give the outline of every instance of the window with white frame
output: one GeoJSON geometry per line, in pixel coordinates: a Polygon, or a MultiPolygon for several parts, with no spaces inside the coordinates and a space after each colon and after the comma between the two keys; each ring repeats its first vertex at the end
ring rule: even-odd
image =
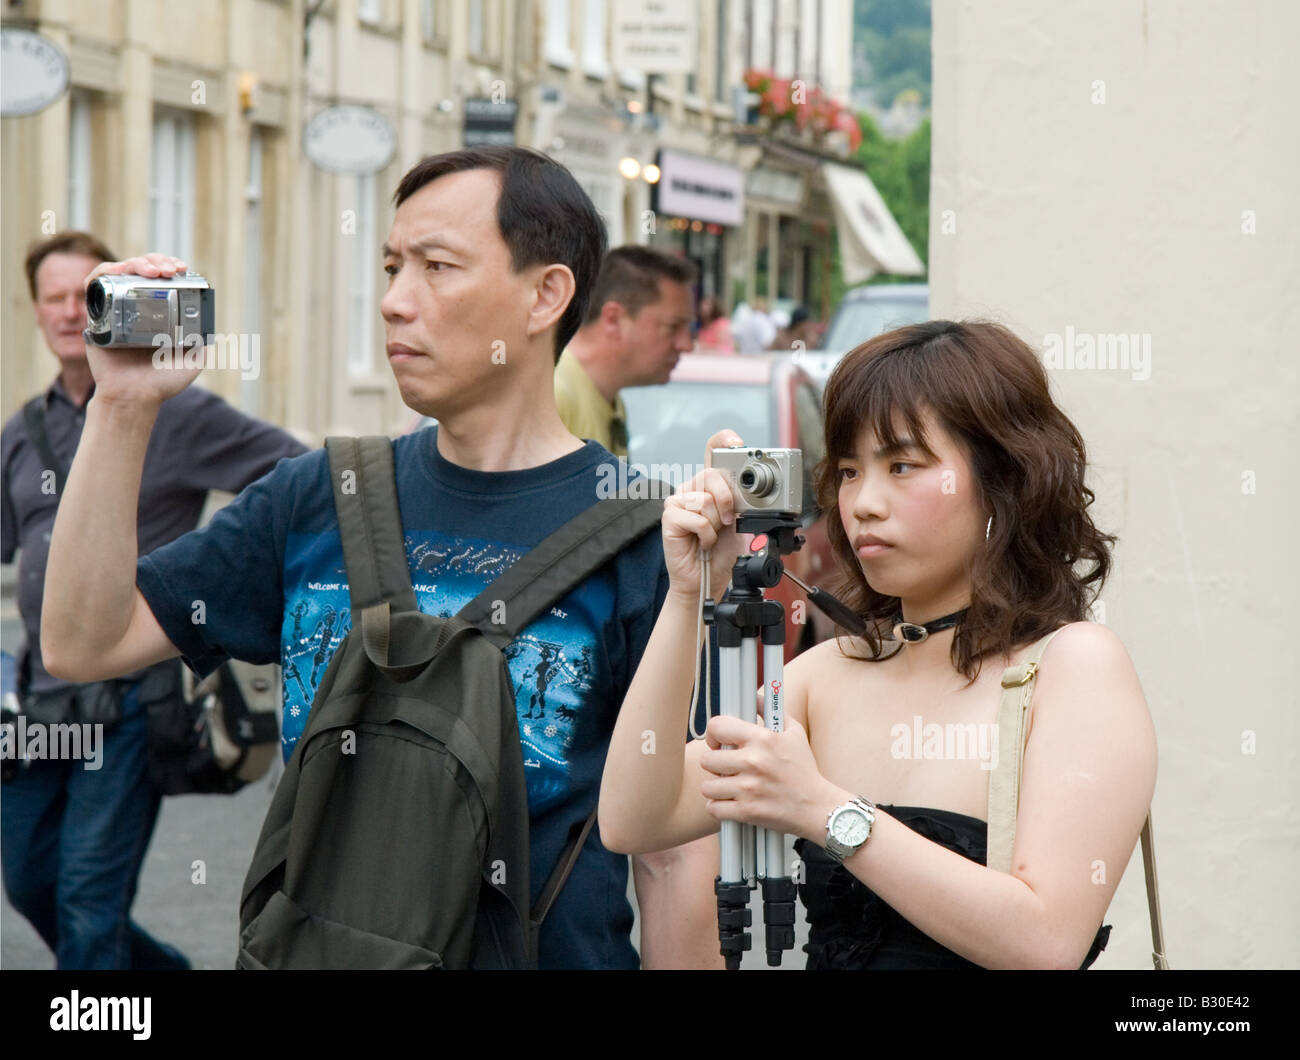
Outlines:
{"type": "Polygon", "coordinates": [[[714,75],[714,98],[719,102],[728,102],[730,89],[727,60],[730,43],[728,35],[730,31],[729,10],[730,0],[716,0],[714,75]]]}
{"type": "Polygon", "coordinates": [[[366,24],[377,25],[382,21],[384,0],[358,0],[357,7],[357,13],[358,21],[366,24]]]}
{"type": "Polygon", "coordinates": [[[485,10],[487,0],[469,0],[469,28],[468,49],[470,55],[485,55],[487,50],[487,33],[486,26],[487,14],[485,10]]]}
{"type": "MultiPolygon", "coordinates": [[[[247,176],[245,188],[245,239],[243,279],[243,330],[252,349],[257,348],[259,358],[261,353],[262,263],[262,221],[264,136],[255,127],[250,134],[247,176]],[[256,348],[252,346],[254,335],[258,336],[256,348]]],[[[244,412],[252,416],[259,413],[259,381],[255,370],[252,378],[241,378],[241,405],[244,412]]],[[[254,369],[261,367],[255,363],[254,369]]]]}
{"type": "Polygon", "coordinates": [[[194,265],[193,246],[195,203],[195,124],[193,116],[185,112],[157,108],[154,115],[151,157],[150,204],[150,248],[180,258],[190,265],[194,265]]]}
{"type": "Polygon", "coordinates": [[[783,76],[787,73],[779,62],[780,40],[780,12],[781,0],[770,0],[771,25],[770,46],[770,67],[775,76],[783,76]]]}
{"type": "Polygon", "coordinates": [[[85,93],[72,93],[70,104],[69,139],[67,228],[86,230],[91,228],[92,149],[91,134],[91,104],[85,93]]]}
{"type": "Polygon", "coordinates": [[[700,94],[700,82],[699,73],[701,66],[701,46],[705,35],[700,31],[703,18],[703,11],[699,11],[696,20],[696,30],[694,38],[695,52],[692,61],[691,69],[686,73],[684,83],[685,96],[698,98],[700,94]]]}
{"type": "Polygon", "coordinates": [[[755,14],[754,10],[755,0],[744,0],[745,8],[744,15],[745,37],[745,49],[744,64],[746,68],[752,68],[756,66],[755,59],[755,14]]]}
{"type": "Polygon", "coordinates": [[[749,66],[760,69],[771,69],[773,61],[771,32],[773,24],[773,13],[775,6],[775,0],[748,0],[749,6],[747,11],[749,42],[749,66]]]}
{"type": "Polygon", "coordinates": [[[345,238],[351,242],[352,265],[349,304],[348,373],[354,376],[367,376],[373,373],[376,301],[375,296],[375,266],[378,249],[375,203],[376,179],[374,173],[356,177],[354,186],[356,219],[355,233],[345,238]]]}
{"type": "Polygon", "coordinates": [[[574,54],[570,44],[570,25],[568,0],[547,0],[545,30],[545,59],[552,64],[567,67],[574,62],[574,54]]]}
{"type": "Polygon", "coordinates": [[[814,79],[816,84],[822,85],[822,53],[824,29],[823,10],[823,0],[816,0],[815,21],[815,42],[814,79]]]}
{"type": "Polygon", "coordinates": [[[609,69],[607,59],[606,0],[584,0],[584,13],[582,29],[582,59],[584,72],[589,75],[603,79],[608,76],[609,69]]]}

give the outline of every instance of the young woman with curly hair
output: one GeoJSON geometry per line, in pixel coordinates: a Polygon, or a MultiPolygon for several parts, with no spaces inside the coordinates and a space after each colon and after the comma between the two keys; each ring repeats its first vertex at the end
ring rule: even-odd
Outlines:
{"type": "Polygon", "coordinates": [[[1111,538],[1093,526],[1083,438],[1051,399],[1045,369],[1023,341],[998,324],[935,321],[891,331],[856,348],[837,365],[825,393],[826,458],[816,475],[843,577],[838,595],[868,623],[865,637],[843,634],[797,657],[785,669],[786,730],[780,734],[734,718],[715,717],[683,754],[666,753],[687,721],[693,681],[701,548],[711,550],[713,598],[720,596],[743,541],[735,531],[733,494],[719,471],[707,470],[667,501],[661,528],[672,588],[618,718],[604,774],[598,820],[606,847],[633,852],[667,848],[716,831],[723,820],[743,821],[795,836],[805,869],[799,892],[809,915],[809,968],[1077,968],[1091,964],[1107,939],[1103,917],[1138,839],[1155,788],[1155,734],[1134,666],[1116,634],[1085,617],[1109,570],[1111,538]],[[931,757],[902,736],[933,724],[995,733],[1005,668],[1020,663],[1048,634],[1032,696],[1009,873],[986,866],[990,763],[976,756],[931,757]],[[936,627],[916,643],[907,638],[900,622],[936,627]],[[645,731],[657,733],[657,754],[645,754],[645,731]]]}

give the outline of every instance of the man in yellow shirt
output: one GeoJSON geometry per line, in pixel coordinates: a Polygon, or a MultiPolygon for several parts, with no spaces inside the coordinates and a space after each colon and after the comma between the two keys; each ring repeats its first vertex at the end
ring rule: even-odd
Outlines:
{"type": "Polygon", "coordinates": [[[626,413],[618,391],[625,387],[666,383],[681,353],[688,352],[694,347],[690,327],[694,314],[692,287],[698,274],[693,262],[642,246],[628,245],[612,249],[604,259],[583,324],[560,357],[554,376],[557,409],[568,430],[578,437],[595,440],[616,456],[627,457],[626,413]]]}

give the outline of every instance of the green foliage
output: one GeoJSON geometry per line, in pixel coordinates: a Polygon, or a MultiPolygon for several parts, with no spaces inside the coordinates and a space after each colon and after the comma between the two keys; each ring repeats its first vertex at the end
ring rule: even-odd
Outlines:
{"type": "Polygon", "coordinates": [[[920,26],[929,27],[931,19],[931,0],[855,0],[853,18],[855,31],[859,29],[869,29],[886,37],[903,28],[920,26]]]}
{"type": "MultiPolygon", "coordinates": [[[[862,113],[857,116],[864,138],[853,160],[862,165],[913,248],[928,267],[931,130],[930,118],[926,117],[914,132],[901,141],[892,141],[885,138],[869,115],[862,113]]],[[[837,306],[845,291],[837,240],[835,249],[832,282],[832,304],[837,306]]],[[[918,282],[925,277],[904,277],[882,274],[872,278],[869,283],[918,282]]]]}
{"type": "Polygon", "coordinates": [[[870,88],[878,106],[889,107],[901,91],[913,89],[921,94],[923,106],[929,107],[931,95],[931,19],[930,0],[856,0],[854,7],[854,43],[870,66],[870,88]]]}

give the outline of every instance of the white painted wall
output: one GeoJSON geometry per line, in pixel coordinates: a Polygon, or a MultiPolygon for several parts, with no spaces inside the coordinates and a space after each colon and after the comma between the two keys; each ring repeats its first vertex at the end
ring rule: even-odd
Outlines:
{"type": "MultiPolygon", "coordinates": [[[[992,316],[1042,350],[1050,333],[1134,333],[1150,337],[1149,377],[1141,370],[1052,370],[1054,392],[1087,439],[1102,526],[1119,535],[1116,573],[1104,592],[1105,620],[1125,641],[1141,676],[1161,744],[1154,817],[1167,947],[1175,969],[1300,966],[1300,793],[1297,714],[1298,484],[1297,352],[1300,347],[1300,62],[1300,7],[1289,0],[1112,0],[1108,1],[934,0],[933,162],[930,247],[932,312],[939,317],[992,316]]],[[[1135,852],[1107,919],[1116,929],[1098,967],[1150,967],[1140,852],[1135,852]]]]}

